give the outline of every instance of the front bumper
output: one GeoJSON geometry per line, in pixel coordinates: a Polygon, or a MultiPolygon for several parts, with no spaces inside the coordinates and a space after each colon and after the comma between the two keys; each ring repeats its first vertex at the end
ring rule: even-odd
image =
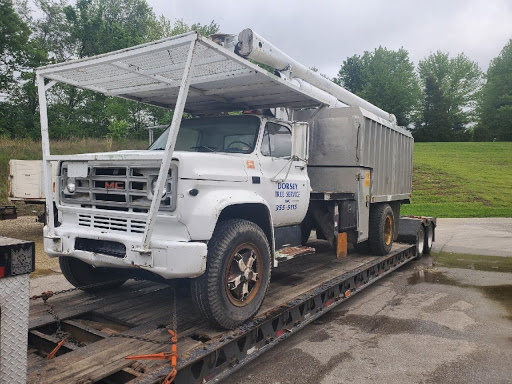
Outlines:
{"type": "Polygon", "coordinates": [[[131,268],[140,268],[154,273],[167,279],[196,277],[204,273],[206,266],[207,244],[200,242],[180,241],[151,237],[150,254],[142,254],[136,250],[142,245],[142,235],[115,233],[111,232],[105,233],[100,230],[71,226],[63,226],[55,228],[55,233],[53,237],[48,237],[48,229],[45,225],[43,233],[45,251],[50,257],[63,256],[72,256],[96,267],[131,268]],[[75,242],[77,238],[122,243],[126,248],[126,253],[124,257],[111,256],[100,253],[75,249],[75,242]]]}

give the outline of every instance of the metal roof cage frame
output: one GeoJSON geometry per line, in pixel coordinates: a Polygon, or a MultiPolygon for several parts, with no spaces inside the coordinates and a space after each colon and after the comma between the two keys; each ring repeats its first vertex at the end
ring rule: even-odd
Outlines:
{"type": "Polygon", "coordinates": [[[159,206],[159,198],[163,189],[166,171],[170,165],[179,128],[186,104],[189,112],[225,111],[279,107],[298,108],[310,108],[329,104],[329,100],[323,96],[302,89],[291,82],[274,75],[208,39],[193,32],[93,57],[42,67],[36,71],[40,109],[43,161],[43,172],[46,198],[47,238],[54,240],[54,246],[59,247],[59,240],[55,234],[50,161],[127,160],[161,160],[155,193],[146,220],[146,225],[139,252],[143,254],[150,254],[150,242],[159,206]],[[105,154],[87,154],[62,156],[50,155],[46,93],[57,81],[108,95],[128,99],[175,110],[164,153],[131,154],[121,153],[105,154]],[[50,79],[49,83],[45,84],[45,79],[50,79]]]}

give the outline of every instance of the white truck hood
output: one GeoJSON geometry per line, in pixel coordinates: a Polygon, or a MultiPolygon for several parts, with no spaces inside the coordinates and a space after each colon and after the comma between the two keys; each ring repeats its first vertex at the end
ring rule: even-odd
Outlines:
{"type": "MultiPolygon", "coordinates": [[[[244,182],[248,180],[248,175],[246,171],[245,166],[247,160],[256,160],[255,156],[250,158],[246,155],[237,155],[226,153],[189,152],[177,151],[173,155],[173,162],[178,162],[178,177],[181,179],[190,179],[220,181],[229,181],[244,182]]],[[[156,157],[161,155],[161,151],[145,150],[123,150],[115,153],[136,155],[141,154],[147,155],[154,153],[156,157]]],[[[104,153],[94,153],[94,155],[107,155],[112,153],[106,152],[104,153]]]]}
{"type": "Polygon", "coordinates": [[[181,179],[195,179],[219,181],[233,181],[244,182],[248,180],[248,175],[245,168],[247,157],[223,153],[208,153],[186,152],[177,151],[173,155],[173,160],[178,160],[179,164],[178,177],[181,179]]]}

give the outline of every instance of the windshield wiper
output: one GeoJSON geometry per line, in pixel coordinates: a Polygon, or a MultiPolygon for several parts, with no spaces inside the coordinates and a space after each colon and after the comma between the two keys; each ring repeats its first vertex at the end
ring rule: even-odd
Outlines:
{"type": "Polygon", "coordinates": [[[216,152],[216,148],[214,149],[210,147],[204,145],[201,145],[197,146],[189,147],[192,149],[206,149],[211,151],[212,152],[216,152]]]}

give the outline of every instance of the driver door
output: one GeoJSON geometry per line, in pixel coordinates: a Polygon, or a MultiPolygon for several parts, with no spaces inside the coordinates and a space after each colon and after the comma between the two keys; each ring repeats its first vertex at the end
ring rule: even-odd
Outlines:
{"type": "Polygon", "coordinates": [[[264,130],[260,150],[258,154],[262,176],[262,185],[265,196],[270,205],[274,226],[282,226],[298,224],[302,221],[308,209],[310,186],[305,160],[291,160],[292,145],[292,132],[290,126],[267,120],[264,130]]]}

